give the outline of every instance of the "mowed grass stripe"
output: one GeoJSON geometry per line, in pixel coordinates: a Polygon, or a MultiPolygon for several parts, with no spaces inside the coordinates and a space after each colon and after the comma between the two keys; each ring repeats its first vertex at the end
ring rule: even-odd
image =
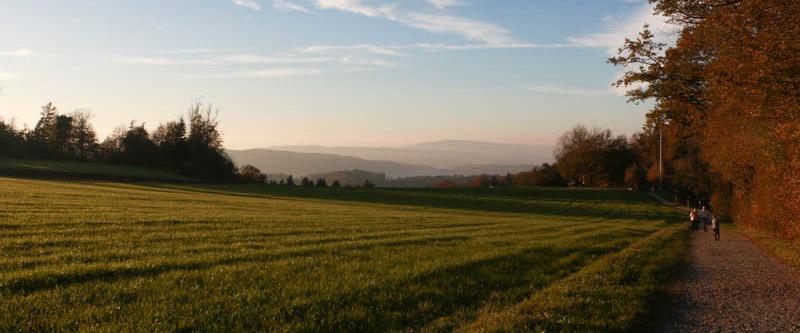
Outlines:
{"type": "MultiPolygon", "coordinates": [[[[444,236],[418,235],[410,233],[388,233],[340,239],[334,242],[323,242],[307,241],[293,244],[264,240],[231,240],[209,244],[204,239],[189,238],[192,242],[184,242],[183,248],[177,250],[173,244],[147,241],[131,247],[128,251],[123,250],[109,251],[108,248],[118,243],[112,240],[101,243],[96,241],[87,246],[86,240],[49,240],[43,244],[38,244],[34,247],[29,247],[28,251],[44,253],[37,248],[48,247],[47,255],[28,256],[8,262],[0,261],[0,267],[17,270],[17,277],[27,269],[35,269],[30,275],[42,275],[43,271],[57,271],[53,276],[41,276],[42,281],[71,281],[73,273],[64,273],[65,268],[72,271],[87,270],[96,275],[123,275],[125,270],[135,271],[139,269],[131,266],[153,267],[148,263],[156,262],[162,265],[185,266],[189,269],[196,269],[209,266],[204,262],[173,264],[174,258],[193,257],[203,257],[217,265],[247,261],[256,261],[275,256],[279,257],[285,255],[285,251],[295,250],[300,253],[325,253],[325,251],[345,251],[362,250],[370,246],[413,246],[419,244],[429,245],[434,242],[453,241],[491,241],[501,236],[506,242],[518,241],[513,237],[524,238],[520,234],[525,230],[514,230],[502,229],[496,232],[475,230],[468,233],[455,233],[444,236]],[[122,260],[126,262],[122,272],[109,271],[101,274],[95,271],[95,265],[106,262],[115,264],[122,260]],[[82,254],[75,254],[60,252],[52,247],[64,247],[64,251],[74,248],[80,248],[82,254]],[[221,259],[216,258],[220,253],[232,256],[246,252],[247,256],[221,259]],[[73,264],[82,264],[76,267],[68,265],[73,264]],[[162,247],[152,247],[159,243],[162,247]],[[71,275],[65,277],[58,275],[71,275]]],[[[619,227],[594,225],[565,227],[573,230],[566,239],[597,237],[597,230],[604,229],[610,232],[619,227]]],[[[17,285],[36,285],[35,281],[18,283],[13,280],[0,282],[0,284],[9,287],[17,285]]],[[[7,252],[19,251],[20,245],[4,247],[7,252]]]]}
{"type": "MultiPolygon", "coordinates": [[[[397,232],[360,234],[341,238],[309,238],[297,240],[280,240],[263,238],[237,237],[233,239],[215,239],[214,236],[169,238],[154,236],[150,239],[137,237],[137,243],[125,244],[123,239],[110,238],[101,242],[85,236],[81,239],[49,239],[33,241],[27,240],[7,243],[3,249],[6,252],[16,252],[21,256],[10,260],[0,260],[0,266],[19,271],[49,265],[62,265],[72,263],[96,263],[110,261],[141,259],[145,257],[155,260],[157,256],[179,257],[184,254],[194,256],[224,252],[236,253],[240,248],[255,249],[264,249],[291,248],[295,246],[308,246],[323,245],[333,248],[344,245],[352,245],[361,240],[385,240],[396,241],[400,236],[411,237],[422,234],[430,234],[428,229],[420,232],[401,231],[397,232]],[[178,250],[172,242],[182,243],[182,247],[178,250]],[[65,252],[79,247],[80,253],[65,252]],[[123,244],[131,250],[125,251],[119,248],[123,244]],[[63,252],[59,251],[58,247],[64,247],[63,252]],[[110,246],[116,249],[109,251],[110,246]]],[[[463,239],[495,241],[498,237],[503,238],[505,242],[516,241],[512,237],[531,232],[537,232],[544,236],[557,231],[553,227],[519,228],[508,229],[506,225],[496,225],[484,230],[460,230],[456,233],[451,233],[450,237],[463,239]]],[[[605,228],[615,228],[616,226],[599,226],[565,225],[560,231],[568,231],[573,228],[572,234],[592,232],[605,228]]],[[[419,240],[435,239],[423,237],[419,240]]]]}
{"type": "Polygon", "coordinates": [[[0,250],[0,330],[178,331],[183,330],[220,331],[243,330],[282,331],[369,331],[404,330],[447,331],[470,323],[486,304],[511,306],[607,256],[618,252],[665,227],[676,215],[633,192],[551,189],[465,190],[394,190],[262,188],[215,185],[180,185],[59,182],[0,178],[0,250]]]}
{"type": "MultiPolygon", "coordinates": [[[[480,260],[475,261],[468,263],[470,266],[478,265],[479,267],[481,262],[490,261],[490,260],[493,261],[499,259],[496,257],[493,257],[489,258],[483,258],[480,260]]],[[[549,257],[553,257],[551,253],[547,253],[545,254],[549,257]]],[[[541,261],[537,259],[536,261],[538,262],[541,261]]],[[[560,256],[555,256],[558,257],[560,256]]]]}

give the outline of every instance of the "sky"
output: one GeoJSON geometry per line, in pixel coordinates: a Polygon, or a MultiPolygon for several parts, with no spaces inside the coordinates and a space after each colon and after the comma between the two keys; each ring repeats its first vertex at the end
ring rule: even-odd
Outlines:
{"type": "Polygon", "coordinates": [[[552,145],[560,134],[578,123],[612,129],[615,133],[630,134],[641,128],[647,106],[628,104],[620,89],[610,87],[620,71],[605,62],[627,35],[633,37],[648,22],[658,34],[670,34],[669,28],[644,0],[143,0],[117,1],[0,0],[0,118],[33,127],[41,106],[52,101],[61,111],[88,110],[101,140],[116,127],[143,121],[149,129],[182,115],[192,102],[211,103],[217,110],[226,148],[239,149],[295,144],[375,146],[400,146],[429,141],[456,139],[528,144],[552,145]]]}

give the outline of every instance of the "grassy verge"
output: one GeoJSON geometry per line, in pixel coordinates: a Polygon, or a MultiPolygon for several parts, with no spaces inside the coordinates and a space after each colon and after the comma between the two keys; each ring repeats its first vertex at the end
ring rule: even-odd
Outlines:
{"type": "Polygon", "coordinates": [[[685,252],[687,234],[685,226],[676,225],[653,234],[620,252],[606,256],[572,275],[542,290],[523,302],[506,309],[483,311],[474,323],[460,330],[466,332],[530,332],[586,331],[607,332],[623,332],[642,329],[651,325],[650,321],[653,316],[650,312],[662,287],[675,277],[685,252]]]}
{"type": "Polygon", "coordinates": [[[736,226],[731,228],[741,233],[750,239],[762,249],[774,257],[800,270],[800,241],[792,241],[779,238],[771,234],[764,232],[736,226]]]}

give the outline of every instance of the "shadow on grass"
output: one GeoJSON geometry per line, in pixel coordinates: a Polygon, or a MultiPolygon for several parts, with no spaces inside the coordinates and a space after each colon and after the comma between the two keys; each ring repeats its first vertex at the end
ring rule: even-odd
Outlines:
{"type": "Polygon", "coordinates": [[[606,239],[606,246],[566,247],[544,246],[511,254],[488,258],[439,269],[400,281],[393,285],[373,287],[354,291],[329,300],[280,309],[282,317],[287,324],[302,325],[299,331],[314,332],[366,332],[416,330],[433,331],[450,331],[459,324],[472,319],[474,313],[489,301],[503,303],[517,302],[557,280],[576,272],[596,258],[621,249],[629,242],[606,239]]]}
{"type": "Polygon", "coordinates": [[[482,212],[527,214],[590,218],[619,219],[631,219],[674,222],[681,220],[682,216],[672,211],[658,208],[654,201],[643,193],[614,189],[527,188],[473,189],[391,189],[333,188],[270,187],[264,186],[199,184],[190,186],[166,184],[148,184],[147,188],[156,191],[172,191],[179,190],[196,193],[261,198],[307,199],[353,203],[361,203],[460,210],[482,212]]]}
{"type": "Polygon", "coordinates": [[[112,282],[126,280],[141,277],[149,277],[173,271],[186,270],[201,270],[208,269],[223,265],[231,265],[250,262],[269,262],[292,258],[297,258],[328,254],[333,252],[342,253],[361,251],[368,251],[373,248],[386,247],[423,245],[446,242],[460,242],[466,240],[466,236],[456,236],[417,237],[402,239],[393,239],[349,245],[339,248],[326,248],[316,247],[297,249],[279,253],[269,252],[223,258],[215,260],[152,264],[144,263],[140,266],[135,266],[83,268],[72,271],[67,271],[36,273],[30,275],[13,278],[0,285],[0,295],[7,294],[25,295],[35,292],[57,288],[66,288],[72,285],[93,282],[112,282]]]}

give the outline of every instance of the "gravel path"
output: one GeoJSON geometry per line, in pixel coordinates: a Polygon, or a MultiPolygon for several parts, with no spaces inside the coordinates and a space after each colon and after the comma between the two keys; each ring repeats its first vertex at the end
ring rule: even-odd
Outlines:
{"type": "Polygon", "coordinates": [[[673,297],[673,308],[664,316],[660,330],[666,332],[800,332],[800,274],[792,269],[761,252],[751,241],[739,234],[723,230],[720,241],[714,241],[713,232],[700,230],[690,237],[689,266],[684,273],[683,278],[669,289],[673,297]]]}

